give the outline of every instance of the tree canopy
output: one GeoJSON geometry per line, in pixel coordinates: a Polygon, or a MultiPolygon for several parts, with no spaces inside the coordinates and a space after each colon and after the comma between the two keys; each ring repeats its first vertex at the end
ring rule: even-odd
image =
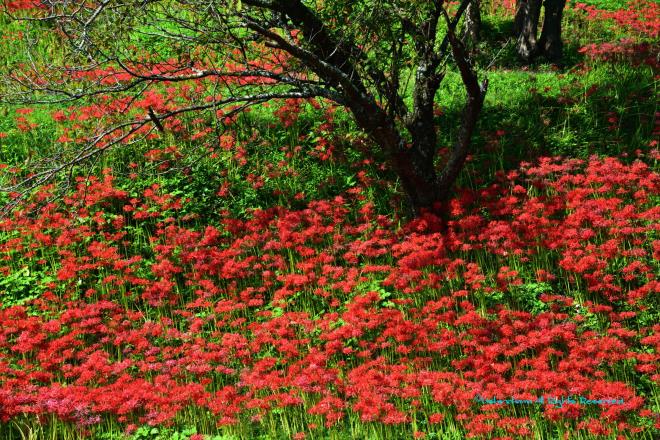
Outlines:
{"type": "Polygon", "coordinates": [[[65,40],[61,64],[35,54],[29,65],[11,66],[6,78],[9,100],[36,102],[62,102],[98,96],[122,95],[131,101],[148,95],[153,88],[164,83],[188,82],[205,91],[205,101],[182,107],[165,106],[157,98],[140,113],[99,130],[86,147],[58,160],[58,165],[32,175],[31,183],[43,183],[57,171],[100,153],[99,146],[108,147],[146,130],[162,129],[162,121],[189,111],[215,110],[226,116],[275,98],[325,98],[348,108],[359,126],[382,149],[392,170],[397,174],[415,212],[444,203],[463,164],[486,91],[486,82],[479,83],[463,44],[454,31],[471,0],[465,0],[450,13],[444,1],[313,1],[243,0],[85,1],[49,0],[15,18],[29,21],[28,46],[37,47],[40,39],[54,37],[65,40]],[[438,147],[436,121],[433,113],[436,96],[451,54],[468,95],[461,129],[448,162],[437,172],[434,161],[438,147]],[[151,47],[151,53],[139,52],[136,47],[151,47]]]}

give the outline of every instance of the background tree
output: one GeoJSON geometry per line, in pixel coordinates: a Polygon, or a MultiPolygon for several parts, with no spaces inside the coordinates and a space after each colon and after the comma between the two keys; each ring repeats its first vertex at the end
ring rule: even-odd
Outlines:
{"type": "Polygon", "coordinates": [[[528,61],[541,54],[554,62],[562,57],[563,44],[561,38],[561,25],[563,10],[566,4],[566,0],[517,0],[514,27],[514,32],[517,39],[517,52],[523,60],[528,61]],[[541,36],[537,39],[541,8],[543,3],[545,13],[541,36]]]}
{"type": "Polygon", "coordinates": [[[390,168],[396,173],[415,213],[444,204],[463,165],[486,92],[487,82],[479,83],[463,44],[454,31],[471,0],[464,0],[451,17],[442,1],[376,0],[361,1],[241,0],[99,0],[89,1],[46,0],[28,16],[19,17],[31,24],[26,36],[32,47],[45,32],[56,33],[68,42],[62,66],[33,55],[31,65],[11,66],[5,75],[14,101],[57,102],[121,95],[127,99],[123,113],[130,114],[129,107],[159,84],[190,82],[207,89],[205,102],[185,107],[174,107],[155,100],[139,114],[97,131],[87,146],[62,154],[26,179],[30,185],[40,184],[53,177],[55,173],[86,160],[113,145],[149,131],[163,130],[167,120],[187,112],[208,110],[230,115],[271,99],[320,97],[336,102],[350,110],[357,125],[369,135],[382,152],[390,168]],[[449,157],[439,173],[436,169],[437,135],[434,106],[450,52],[455,62],[467,95],[460,131],[449,157]],[[142,54],[135,51],[136,41],[168,41],[167,54],[142,54]]]}
{"type": "Polygon", "coordinates": [[[479,41],[481,29],[481,0],[472,0],[469,4],[466,10],[465,15],[464,31],[463,40],[467,47],[472,47],[479,41]]]}

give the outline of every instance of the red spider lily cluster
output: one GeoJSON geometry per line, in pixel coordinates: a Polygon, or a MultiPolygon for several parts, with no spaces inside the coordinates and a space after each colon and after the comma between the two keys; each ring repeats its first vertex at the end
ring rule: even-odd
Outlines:
{"type": "Polygon", "coordinates": [[[634,65],[646,64],[657,69],[660,67],[657,56],[657,46],[646,42],[641,43],[629,38],[613,43],[594,43],[581,47],[579,52],[585,54],[592,59],[598,59],[608,61],[619,61],[623,60],[634,65]]]}
{"type": "MultiPolygon", "coordinates": [[[[277,208],[255,211],[247,221],[224,216],[220,225],[195,228],[179,213],[186,201],[164,193],[156,184],[135,198],[117,186],[110,173],[80,184],[62,203],[48,203],[35,215],[27,208],[0,223],[0,270],[5,277],[38,263],[43,267],[39,298],[0,309],[0,419],[5,422],[26,414],[41,420],[53,416],[86,428],[112,418],[130,429],[137,424],[172,424],[183,410],[209,411],[219,427],[260,420],[277,410],[300,411],[314,430],[341,424],[348,418],[391,425],[417,425],[416,438],[451,421],[469,437],[527,438],[542,424],[598,435],[634,435],[659,422],[648,398],[659,381],[657,308],[660,210],[657,205],[660,177],[646,163],[659,159],[656,151],[627,165],[613,158],[584,161],[546,158],[500,177],[498,182],[481,190],[462,190],[452,202],[452,216],[446,231],[430,214],[398,228],[391,218],[375,214],[371,203],[356,208],[360,194],[311,202],[300,211],[277,208]],[[522,407],[505,403],[508,398],[540,402],[522,407]],[[579,404],[578,396],[589,401],[618,402],[598,405],[579,404]],[[575,403],[556,403],[563,396],[574,396],[575,403]]],[[[44,188],[39,198],[47,200],[51,188],[44,188]]]]}
{"type": "MultiPolygon", "coordinates": [[[[373,183],[364,171],[357,172],[358,187],[342,197],[311,202],[304,210],[277,208],[254,211],[247,221],[224,214],[219,225],[198,227],[183,213],[188,202],[154,184],[136,193],[122,186],[111,172],[83,180],[62,201],[45,204],[54,188],[45,186],[35,197],[36,203],[0,222],[0,396],[0,420],[5,423],[26,416],[45,423],[54,417],[86,430],[112,419],[131,431],[139,424],[174,425],[184,412],[210,418],[220,427],[238,426],[289,413],[305,421],[307,431],[336,427],[350,420],[415,429],[415,439],[450,426],[470,438],[520,438],[543,432],[581,431],[596,436],[634,436],[660,425],[657,412],[659,321],[657,313],[659,242],[658,175],[651,167],[659,154],[652,152],[629,164],[613,158],[584,161],[547,157],[500,177],[497,183],[480,190],[462,189],[451,203],[451,218],[446,228],[431,214],[399,228],[395,219],[379,215],[363,194],[373,183]],[[15,300],[25,286],[9,282],[23,277],[34,284],[26,289],[40,294],[15,300]]],[[[163,114],[191,104],[223,99],[210,94],[215,82],[258,86],[271,80],[229,77],[203,78],[144,92],[139,98],[103,95],[90,105],[54,111],[58,142],[84,144],[96,134],[89,122],[113,122],[123,115],[163,114]]],[[[226,152],[238,168],[247,165],[246,140],[227,132],[215,138],[205,119],[162,119],[165,131],[176,135],[176,144],[206,138],[212,159],[226,152]]],[[[658,8],[654,2],[635,2],[631,10],[612,12],[577,4],[576,9],[593,21],[614,22],[641,37],[658,37],[658,8]]],[[[593,57],[612,59],[635,57],[657,67],[653,44],[632,40],[588,46],[581,50],[593,57]]],[[[313,143],[311,155],[325,161],[341,154],[332,136],[334,107],[329,107],[323,124],[301,142],[313,143]]],[[[177,60],[150,62],[129,67],[139,74],[193,75],[210,67],[197,63],[182,71],[177,60]]],[[[321,108],[315,100],[289,99],[272,112],[285,127],[295,127],[305,105],[321,108]]],[[[257,191],[271,179],[296,173],[285,160],[246,175],[244,180],[257,191]]],[[[76,72],[76,79],[110,85],[127,82],[132,76],[117,68],[76,72]]],[[[144,156],[164,170],[181,159],[180,147],[159,145],[144,156]]],[[[37,129],[29,108],[16,110],[15,121],[20,132],[37,129]]],[[[258,53],[265,68],[287,64],[280,54],[258,53]]],[[[149,139],[162,137],[149,123],[123,140],[127,143],[150,131],[149,139]]],[[[231,106],[214,113],[227,126],[234,122],[231,106]]],[[[33,8],[38,1],[5,2],[11,10],[33,8]]],[[[230,197],[235,190],[227,179],[216,191],[219,197],[230,197]]],[[[303,149],[297,146],[283,149],[289,160],[303,149]]],[[[617,112],[608,117],[611,131],[618,123],[617,112]]],[[[513,11],[516,2],[505,0],[503,5],[513,11]]],[[[290,198],[305,200],[302,191],[290,198]]]]}
{"type": "Polygon", "coordinates": [[[13,12],[21,10],[29,10],[37,8],[43,7],[42,3],[37,0],[15,0],[11,1],[7,1],[3,2],[3,5],[9,12],[13,12]]]}
{"type": "Polygon", "coordinates": [[[643,63],[655,68],[659,68],[657,55],[658,51],[657,37],[660,33],[660,8],[657,2],[645,0],[629,1],[627,8],[615,11],[599,9],[594,6],[578,3],[573,6],[574,10],[583,14],[586,20],[592,22],[613,23],[618,30],[634,36],[622,38],[618,41],[601,43],[593,43],[583,46],[579,51],[591,58],[612,61],[625,61],[637,65],[643,63]]]}
{"type": "MultiPolygon", "coordinates": [[[[149,110],[158,115],[179,111],[183,108],[222,100],[223,96],[211,93],[220,85],[257,86],[273,83],[271,79],[249,76],[233,77],[232,73],[240,72],[242,67],[230,62],[223,62],[222,74],[195,77],[200,71],[215,70],[213,57],[205,64],[196,62],[182,69],[179,60],[151,61],[146,54],[144,63],[129,67],[131,74],[119,66],[100,68],[72,69],[66,72],[51,72],[50,78],[56,83],[65,83],[72,81],[96,83],[103,86],[126,85],[138,75],[159,75],[166,78],[192,76],[185,83],[163,80],[157,88],[144,90],[138,98],[107,93],[99,94],[93,102],[87,105],[75,105],[54,111],[51,115],[52,120],[57,123],[58,136],[55,142],[75,148],[99,138],[94,144],[101,149],[107,147],[108,143],[121,138],[121,144],[127,144],[143,137],[148,140],[159,139],[162,135],[153,129],[152,123],[144,123],[145,118],[149,120],[149,110]],[[126,116],[134,118],[133,124],[126,124],[126,116]],[[114,123],[119,125],[115,130],[107,131],[114,123]]],[[[213,131],[209,126],[207,118],[189,120],[182,117],[170,117],[159,121],[163,128],[169,133],[173,133],[181,138],[193,141],[206,137],[213,131]]],[[[304,105],[308,104],[317,110],[321,106],[315,99],[288,99],[273,112],[287,128],[295,123],[304,105]]],[[[255,44],[250,47],[256,57],[253,66],[278,72],[287,66],[288,57],[279,52],[265,52],[263,47],[255,44]]],[[[243,113],[249,113],[251,109],[236,104],[224,106],[215,111],[215,116],[226,126],[231,126],[236,117],[235,111],[240,108],[243,113]]],[[[23,132],[30,132],[39,126],[30,118],[31,108],[17,109],[14,120],[16,127],[23,132]]],[[[21,75],[32,76],[35,72],[25,71],[21,75]]]]}
{"type": "Polygon", "coordinates": [[[621,27],[640,35],[645,35],[651,37],[657,37],[660,33],[660,6],[655,2],[647,0],[636,0],[628,2],[628,8],[614,11],[601,9],[594,6],[578,3],[574,5],[574,9],[582,11],[586,14],[588,19],[593,20],[611,20],[621,27]]]}

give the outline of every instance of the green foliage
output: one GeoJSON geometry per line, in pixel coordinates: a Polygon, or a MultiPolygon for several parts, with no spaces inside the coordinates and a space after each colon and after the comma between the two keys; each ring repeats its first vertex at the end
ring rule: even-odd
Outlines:
{"type": "Polygon", "coordinates": [[[594,6],[600,9],[613,10],[626,9],[628,2],[625,0],[582,0],[581,3],[594,6]]]}
{"type": "Polygon", "coordinates": [[[368,292],[377,292],[380,298],[379,306],[385,308],[395,308],[397,307],[396,303],[392,301],[396,296],[396,294],[384,288],[381,283],[381,280],[375,279],[371,279],[368,281],[360,284],[356,286],[355,291],[360,294],[364,294],[368,292]]]}
{"type": "Polygon", "coordinates": [[[523,310],[531,312],[533,314],[537,314],[548,310],[547,304],[540,300],[540,296],[544,293],[552,293],[552,287],[547,283],[529,283],[516,286],[510,286],[509,291],[510,299],[509,304],[515,304],[523,310]]]}
{"type": "Polygon", "coordinates": [[[7,276],[0,277],[0,302],[4,308],[16,305],[20,305],[39,297],[42,292],[46,289],[45,284],[55,281],[55,278],[48,274],[38,270],[31,270],[30,266],[25,265],[22,269],[13,271],[7,276]]]}
{"type": "Polygon", "coordinates": [[[186,440],[198,432],[195,427],[187,428],[181,431],[144,425],[138,428],[129,439],[132,440],[186,440]]]}

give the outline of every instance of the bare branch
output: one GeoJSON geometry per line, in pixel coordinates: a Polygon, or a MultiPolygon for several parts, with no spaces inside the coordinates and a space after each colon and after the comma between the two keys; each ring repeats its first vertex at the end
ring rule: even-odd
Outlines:
{"type": "Polygon", "coordinates": [[[16,185],[5,187],[0,187],[0,192],[16,193],[11,203],[0,210],[1,213],[7,213],[37,188],[51,181],[64,170],[71,169],[77,165],[81,164],[130,138],[149,123],[154,123],[162,129],[162,122],[173,117],[186,113],[203,111],[215,108],[219,106],[237,103],[244,103],[240,107],[225,114],[226,118],[243,111],[248,107],[266,102],[275,99],[303,99],[317,97],[316,93],[309,91],[275,92],[232,97],[206,104],[185,107],[169,111],[157,116],[150,114],[145,118],[137,119],[115,125],[106,129],[92,138],[72,159],[62,161],[49,158],[42,161],[50,164],[54,163],[58,165],[48,167],[45,171],[33,173],[16,185]],[[108,138],[111,139],[106,143],[101,143],[108,138]],[[112,137],[118,132],[118,136],[112,137]]]}

